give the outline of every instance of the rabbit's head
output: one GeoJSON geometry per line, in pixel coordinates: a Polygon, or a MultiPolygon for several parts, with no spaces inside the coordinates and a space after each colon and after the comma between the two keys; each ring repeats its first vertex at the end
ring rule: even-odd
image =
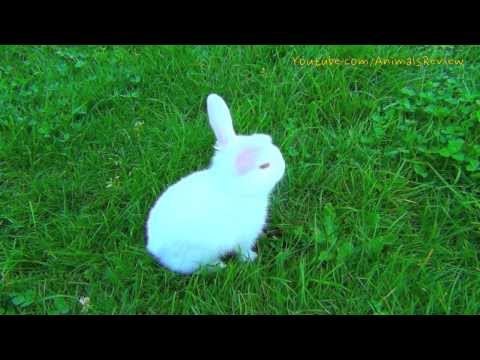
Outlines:
{"type": "Polygon", "coordinates": [[[285,163],[279,148],[273,144],[270,136],[265,134],[236,135],[233,127],[231,115],[227,105],[221,97],[215,94],[210,94],[207,99],[207,110],[210,124],[216,137],[215,154],[210,168],[223,187],[242,195],[268,195],[283,176],[285,169],[285,163]]]}

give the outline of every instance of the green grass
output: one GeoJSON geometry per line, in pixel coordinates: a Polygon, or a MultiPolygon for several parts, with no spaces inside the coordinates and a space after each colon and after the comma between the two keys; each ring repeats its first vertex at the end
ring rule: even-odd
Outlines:
{"type": "Polygon", "coordinates": [[[0,46],[0,314],[478,314],[480,310],[480,110],[480,48],[472,46],[445,47],[435,46],[78,46],[0,46]],[[214,139],[207,122],[204,99],[212,91],[222,95],[230,105],[238,133],[268,132],[280,147],[287,163],[286,175],[273,195],[269,231],[259,241],[259,260],[252,265],[230,260],[225,270],[183,278],[159,267],[144,251],[143,226],[148,209],[166,187],[185,175],[209,165],[214,139]],[[314,58],[400,58],[425,56],[464,59],[465,65],[397,66],[302,66],[294,64],[293,57],[314,58]],[[89,297],[89,306],[81,305],[80,298],[89,297]]]}

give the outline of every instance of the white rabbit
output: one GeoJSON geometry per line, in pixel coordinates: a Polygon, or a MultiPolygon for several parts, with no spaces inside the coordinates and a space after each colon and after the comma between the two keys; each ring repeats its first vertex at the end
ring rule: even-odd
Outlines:
{"type": "Polygon", "coordinates": [[[221,97],[215,94],[210,94],[207,99],[207,110],[210,124],[216,136],[216,151],[209,168],[190,174],[168,188],[157,200],[149,212],[146,224],[145,237],[147,250],[163,266],[173,271],[184,274],[190,274],[203,265],[215,265],[224,267],[221,257],[228,253],[237,252],[244,261],[253,261],[257,255],[252,249],[266,222],[270,193],[283,176],[285,169],[285,162],[279,149],[273,144],[270,135],[256,134],[245,136],[235,134],[229,109],[221,97]]]}

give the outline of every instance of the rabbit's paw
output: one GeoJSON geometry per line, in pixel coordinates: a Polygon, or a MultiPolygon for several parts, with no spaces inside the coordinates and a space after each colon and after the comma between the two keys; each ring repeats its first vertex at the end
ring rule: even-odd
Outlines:
{"type": "Polygon", "coordinates": [[[210,271],[217,271],[222,269],[226,267],[226,265],[223,261],[219,260],[212,262],[207,265],[207,269],[210,271]]]}

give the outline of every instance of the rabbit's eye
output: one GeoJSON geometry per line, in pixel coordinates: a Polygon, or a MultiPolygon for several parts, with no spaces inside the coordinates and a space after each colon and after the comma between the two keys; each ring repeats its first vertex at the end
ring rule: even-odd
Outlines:
{"type": "Polygon", "coordinates": [[[265,163],[261,165],[260,164],[259,168],[264,169],[268,168],[270,165],[270,163],[265,163]]]}

